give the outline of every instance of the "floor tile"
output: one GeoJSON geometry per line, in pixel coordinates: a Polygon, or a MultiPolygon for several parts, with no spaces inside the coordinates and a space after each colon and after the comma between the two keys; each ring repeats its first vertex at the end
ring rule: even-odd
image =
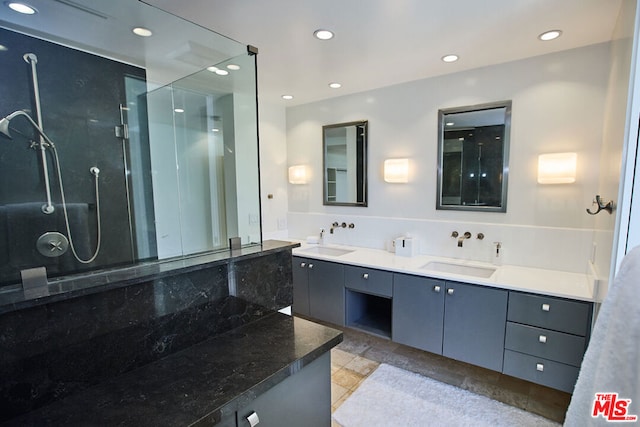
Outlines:
{"type": "Polygon", "coordinates": [[[331,401],[332,405],[333,405],[341,399],[349,390],[346,388],[332,381],[331,386],[331,401]]]}
{"type": "Polygon", "coordinates": [[[338,328],[344,332],[344,340],[332,352],[332,411],[341,405],[365,378],[371,374],[380,363],[385,363],[423,375],[494,399],[545,417],[562,424],[570,399],[570,394],[511,377],[500,373],[392,342],[388,340],[348,328],[338,328]],[[360,378],[359,383],[354,384],[358,374],[360,378]]]}

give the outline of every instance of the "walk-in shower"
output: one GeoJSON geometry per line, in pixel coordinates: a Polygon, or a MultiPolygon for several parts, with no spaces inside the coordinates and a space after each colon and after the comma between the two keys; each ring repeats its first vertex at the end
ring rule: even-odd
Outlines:
{"type": "Polygon", "coordinates": [[[46,134],[42,128],[42,119],[38,80],[36,68],[37,56],[33,53],[26,53],[23,57],[31,66],[37,122],[26,112],[19,110],[8,115],[0,120],[0,133],[9,139],[13,139],[10,132],[10,122],[17,117],[24,117],[37,133],[37,142],[31,140],[32,147],[38,149],[42,155],[43,175],[47,200],[42,207],[42,213],[46,215],[53,214],[55,210],[52,200],[46,154],[49,148],[53,156],[56,175],[58,181],[66,231],[66,236],[56,230],[44,232],[34,244],[36,248],[43,256],[50,257],[62,256],[69,247],[75,259],[81,264],[90,264],[96,259],[100,251],[101,235],[99,181],[99,170],[98,166],[93,166],[88,170],[94,176],[97,226],[97,242],[94,252],[87,260],[80,257],[74,243],[69,220],[69,216],[58,152],[54,143],[46,134]]]}
{"type": "Polygon", "coordinates": [[[108,268],[108,275],[116,269],[228,249],[230,238],[239,237],[243,246],[262,243],[259,186],[256,79],[256,50],[137,1],[94,2],[78,0],[79,9],[56,1],[49,4],[46,12],[24,17],[0,8],[0,69],[5,70],[0,85],[0,138],[0,286],[20,285],[23,271],[45,268],[48,280],[77,282],[82,274],[108,268]],[[153,36],[142,39],[127,30],[138,26],[143,22],[157,23],[153,36]],[[54,10],[70,24],[50,18],[54,10]]]}

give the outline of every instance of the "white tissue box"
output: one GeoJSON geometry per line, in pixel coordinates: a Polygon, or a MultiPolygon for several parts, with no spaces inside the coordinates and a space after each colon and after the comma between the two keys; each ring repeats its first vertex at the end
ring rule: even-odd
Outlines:
{"type": "Polygon", "coordinates": [[[394,243],[395,249],[395,254],[400,256],[404,256],[411,257],[417,255],[419,251],[418,249],[419,243],[417,239],[405,237],[402,237],[395,239],[394,243]]]}

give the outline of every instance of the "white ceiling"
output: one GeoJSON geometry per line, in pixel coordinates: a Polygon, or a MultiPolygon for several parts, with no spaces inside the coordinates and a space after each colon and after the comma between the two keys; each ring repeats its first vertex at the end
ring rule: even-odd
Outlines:
{"type": "Polygon", "coordinates": [[[603,42],[611,40],[622,1],[631,0],[231,0],[146,0],[146,2],[241,42],[259,47],[258,68],[260,100],[295,105],[418,79],[460,71],[603,42]],[[549,29],[562,29],[563,36],[551,42],[540,42],[536,36],[549,29]],[[311,35],[318,28],[331,29],[336,35],[331,41],[319,41],[311,35]],[[443,64],[440,57],[453,52],[461,57],[457,63],[443,64]],[[341,89],[329,89],[328,84],[335,81],[343,84],[341,89]],[[280,100],[282,94],[295,95],[292,101],[280,100]]]}

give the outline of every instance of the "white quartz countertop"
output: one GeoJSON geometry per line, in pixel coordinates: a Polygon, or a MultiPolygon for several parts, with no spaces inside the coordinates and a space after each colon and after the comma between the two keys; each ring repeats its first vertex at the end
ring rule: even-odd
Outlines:
{"type": "Polygon", "coordinates": [[[408,257],[396,255],[388,251],[350,246],[330,245],[315,245],[301,242],[301,247],[292,249],[294,256],[316,259],[351,265],[454,281],[469,283],[499,288],[586,301],[595,301],[595,287],[596,281],[593,276],[586,274],[508,265],[496,265],[473,261],[423,255],[408,257]],[[473,267],[492,268],[496,270],[487,278],[463,274],[457,274],[429,269],[423,266],[433,261],[473,267]],[[319,246],[350,251],[340,255],[331,255],[314,252],[319,246]]]}

